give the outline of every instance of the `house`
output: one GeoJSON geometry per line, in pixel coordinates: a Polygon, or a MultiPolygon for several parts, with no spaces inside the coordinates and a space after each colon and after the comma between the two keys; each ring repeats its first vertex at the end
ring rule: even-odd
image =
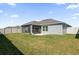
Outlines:
{"type": "Polygon", "coordinates": [[[67,27],[71,27],[71,26],[63,22],[57,20],[51,19],[45,19],[41,21],[33,21],[26,23],[22,25],[22,32],[25,33],[35,34],[40,35],[53,34],[57,34],[61,35],[66,33],[67,27]]]}
{"type": "Polygon", "coordinates": [[[11,26],[13,27],[8,27],[4,28],[4,32],[5,34],[10,33],[21,33],[22,31],[22,30],[21,26],[11,26]]]}

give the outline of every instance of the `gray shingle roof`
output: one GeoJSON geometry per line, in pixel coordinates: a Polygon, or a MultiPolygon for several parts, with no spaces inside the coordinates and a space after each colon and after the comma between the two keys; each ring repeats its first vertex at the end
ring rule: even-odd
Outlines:
{"type": "Polygon", "coordinates": [[[29,22],[22,25],[38,25],[39,22],[37,21],[33,21],[29,22]]]}
{"type": "Polygon", "coordinates": [[[41,21],[32,21],[24,24],[21,26],[30,25],[48,25],[57,24],[64,23],[64,22],[52,19],[45,19],[41,21]]]}
{"type": "Polygon", "coordinates": [[[52,19],[46,19],[44,20],[43,20],[39,22],[40,24],[45,25],[54,24],[63,23],[63,22],[52,19]]]}

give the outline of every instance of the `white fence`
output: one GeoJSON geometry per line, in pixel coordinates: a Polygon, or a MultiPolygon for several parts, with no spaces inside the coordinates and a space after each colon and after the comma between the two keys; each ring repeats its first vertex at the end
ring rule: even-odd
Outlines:
{"type": "Polygon", "coordinates": [[[70,34],[78,34],[79,32],[79,28],[77,27],[69,27],[68,29],[67,27],[67,32],[65,33],[70,34]]]}
{"type": "Polygon", "coordinates": [[[4,35],[4,29],[0,29],[0,34],[2,34],[3,33],[4,35]]]}
{"type": "Polygon", "coordinates": [[[22,27],[18,26],[14,26],[16,27],[8,27],[1,29],[0,30],[0,34],[3,33],[1,34],[13,33],[21,33],[22,31],[22,27]]]}

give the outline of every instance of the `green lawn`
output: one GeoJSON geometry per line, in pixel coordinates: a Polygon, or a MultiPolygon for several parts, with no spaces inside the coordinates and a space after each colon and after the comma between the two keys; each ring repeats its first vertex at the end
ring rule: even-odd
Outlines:
{"type": "Polygon", "coordinates": [[[28,34],[22,33],[18,33],[14,34],[7,34],[5,35],[10,42],[12,42],[12,44],[16,47],[18,47],[16,48],[24,54],[29,55],[47,55],[54,54],[57,55],[66,54],[70,55],[68,54],[79,54],[79,39],[75,39],[75,35],[50,35],[40,36],[36,36],[28,34]]]}

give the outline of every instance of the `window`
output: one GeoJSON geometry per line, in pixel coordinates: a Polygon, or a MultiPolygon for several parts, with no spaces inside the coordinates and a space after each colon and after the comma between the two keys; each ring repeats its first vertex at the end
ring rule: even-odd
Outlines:
{"type": "Polygon", "coordinates": [[[43,31],[48,31],[48,26],[43,26],[43,31]]]}
{"type": "Polygon", "coordinates": [[[46,31],[48,31],[48,26],[46,26],[46,31]]]}
{"type": "Polygon", "coordinates": [[[43,31],[45,31],[45,26],[43,26],[43,31]]]}

